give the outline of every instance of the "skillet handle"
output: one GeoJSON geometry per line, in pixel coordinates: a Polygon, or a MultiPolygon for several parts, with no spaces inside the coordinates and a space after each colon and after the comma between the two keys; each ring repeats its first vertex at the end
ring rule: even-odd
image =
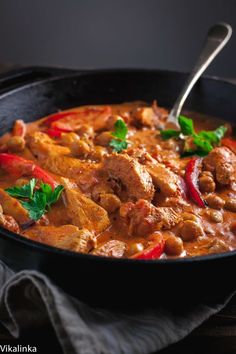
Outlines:
{"type": "Polygon", "coordinates": [[[11,89],[14,89],[21,86],[35,82],[49,79],[53,77],[57,77],[70,74],[74,74],[77,70],[46,67],[27,67],[25,68],[15,69],[0,75],[0,94],[11,89]]]}

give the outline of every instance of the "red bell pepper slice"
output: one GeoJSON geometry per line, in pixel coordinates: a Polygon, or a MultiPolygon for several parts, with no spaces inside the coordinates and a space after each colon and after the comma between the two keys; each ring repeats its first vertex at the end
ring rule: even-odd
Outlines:
{"type": "Polygon", "coordinates": [[[68,131],[56,128],[51,127],[49,128],[44,132],[47,134],[51,137],[54,138],[60,138],[63,132],[67,132],[68,131]]]}
{"type": "Polygon", "coordinates": [[[221,145],[228,147],[228,148],[236,154],[236,141],[230,138],[225,138],[221,140],[221,145]]]}
{"type": "Polygon", "coordinates": [[[188,162],[188,163],[186,167],[185,174],[185,180],[188,190],[189,195],[194,202],[199,206],[203,208],[205,208],[205,203],[201,196],[201,194],[198,187],[199,165],[201,162],[201,158],[195,157],[188,162]]]}
{"type": "MultiPolygon", "coordinates": [[[[94,123],[94,129],[99,130],[103,126],[103,122],[111,115],[112,111],[110,106],[103,106],[99,107],[93,106],[88,107],[82,107],[76,111],[62,112],[51,115],[44,120],[41,124],[48,126],[49,128],[56,129],[63,132],[71,132],[76,130],[83,124],[89,121],[94,123]]],[[[60,133],[50,130],[49,133],[50,134],[60,135],[60,133]]]]}
{"type": "Polygon", "coordinates": [[[164,251],[165,242],[164,238],[162,238],[156,243],[151,245],[144,250],[138,253],[131,257],[131,258],[136,259],[148,260],[152,260],[160,258],[160,257],[164,251]]]}
{"type": "Polygon", "coordinates": [[[78,112],[73,112],[74,111],[70,112],[61,112],[54,114],[51,115],[44,120],[42,124],[50,126],[53,123],[66,117],[68,117],[72,116],[74,119],[74,116],[78,115],[78,112]]]}
{"type": "Polygon", "coordinates": [[[5,153],[0,153],[0,168],[12,175],[19,177],[25,175],[29,175],[43,181],[45,183],[50,184],[53,189],[57,186],[57,182],[44,170],[35,164],[33,161],[25,159],[16,155],[5,153]]]}
{"type": "Polygon", "coordinates": [[[61,119],[52,123],[51,127],[61,130],[69,132],[75,131],[80,128],[81,124],[86,124],[84,123],[91,122],[93,125],[95,130],[99,130],[103,127],[104,121],[105,120],[110,116],[112,111],[110,106],[103,106],[99,107],[87,107],[77,111],[76,115],[72,118],[69,114],[61,119]]]}

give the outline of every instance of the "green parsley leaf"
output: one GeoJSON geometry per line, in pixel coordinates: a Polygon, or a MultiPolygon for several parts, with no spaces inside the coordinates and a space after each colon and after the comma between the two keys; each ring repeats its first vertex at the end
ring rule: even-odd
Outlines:
{"type": "Polygon", "coordinates": [[[47,204],[50,208],[50,206],[58,201],[64,188],[62,185],[58,185],[52,192],[49,198],[47,198],[47,204]]]}
{"type": "Polygon", "coordinates": [[[166,129],[168,130],[164,130],[160,131],[160,133],[163,139],[166,140],[173,137],[179,137],[180,133],[180,132],[173,129],[166,129]]]}
{"type": "Polygon", "coordinates": [[[224,135],[227,130],[228,129],[224,126],[221,126],[216,129],[217,130],[211,131],[200,131],[197,135],[207,140],[212,144],[219,144],[220,140],[222,139],[224,135]]]}
{"type": "Polygon", "coordinates": [[[113,152],[117,152],[120,153],[120,152],[128,147],[128,143],[126,140],[126,138],[128,131],[127,125],[125,123],[122,119],[118,119],[114,125],[115,131],[111,133],[116,139],[112,139],[109,144],[109,146],[113,147],[113,152]]]}
{"type": "Polygon", "coordinates": [[[112,134],[112,136],[113,136],[121,140],[125,140],[126,138],[126,137],[128,130],[127,126],[123,120],[122,119],[118,119],[115,123],[114,126],[115,130],[112,134]]]}
{"type": "Polygon", "coordinates": [[[116,152],[120,153],[120,152],[128,147],[128,143],[125,141],[121,141],[113,139],[112,139],[109,144],[112,148],[113,146],[113,151],[116,152]]]}
{"type": "Polygon", "coordinates": [[[203,153],[203,154],[207,155],[213,148],[213,147],[209,141],[203,137],[199,135],[196,135],[193,139],[194,144],[199,148],[197,149],[203,153]]]}
{"type": "Polygon", "coordinates": [[[183,154],[180,156],[186,156],[195,155],[204,156],[208,154],[213,148],[219,144],[225,133],[227,129],[226,127],[222,125],[213,131],[201,131],[198,133],[195,132],[192,119],[190,119],[184,116],[179,116],[178,121],[181,129],[180,131],[176,131],[172,129],[162,130],[160,133],[164,140],[175,137],[180,137],[180,134],[182,134],[181,138],[185,141],[183,154]],[[196,149],[189,146],[188,141],[189,137],[193,143],[196,147],[196,149]]]}
{"type": "Polygon", "coordinates": [[[194,130],[193,123],[192,119],[186,118],[188,117],[182,116],[180,115],[178,119],[179,124],[181,129],[181,133],[184,135],[192,135],[194,134],[194,130]]]}
{"type": "Polygon", "coordinates": [[[40,188],[46,196],[46,201],[50,199],[52,192],[52,188],[49,184],[43,183],[41,183],[40,186],[40,188]]]}
{"type": "Polygon", "coordinates": [[[34,220],[38,220],[39,219],[44,215],[46,207],[47,202],[46,201],[46,195],[40,190],[36,190],[33,196],[33,199],[26,202],[25,201],[21,201],[22,206],[29,212],[29,217],[34,220]]]}
{"type": "Polygon", "coordinates": [[[22,186],[16,186],[9,188],[8,187],[5,191],[11,196],[17,198],[27,198],[31,199],[32,198],[34,189],[37,182],[37,180],[33,178],[34,179],[31,179],[29,183],[22,186]]]}
{"type": "Polygon", "coordinates": [[[40,184],[40,188],[35,190],[35,188],[37,181],[36,179],[31,179],[29,183],[21,187],[17,186],[10,188],[6,189],[6,192],[12,196],[19,199],[24,198],[20,201],[22,205],[29,213],[29,217],[33,220],[37,220],[41,218],[52,204],[56,203],[60,197],[62,192],[64,188],[62,185],[58,185],[53,191],[52,188],[49,184],[43,183],[40,184]]]}
{"type": "Polygon", "coordinates": [[[218,127],[214,132],[218,139],[218,144],[222,138],[223,138],[227,130],[227,127],[222,125],[223,126],[218,127]]]}

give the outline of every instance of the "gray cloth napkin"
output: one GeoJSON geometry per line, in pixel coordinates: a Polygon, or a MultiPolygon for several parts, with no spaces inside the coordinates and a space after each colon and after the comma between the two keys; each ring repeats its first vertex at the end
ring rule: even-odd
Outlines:
{"type": "Polygon", "coordinates": [[[148,354],[162,349],[182,339],[212,315],[218,312],[226,305],[233,295],[227,296],[219,300],[186,307],[180,307],[177,313],[170,305],[140,311],[136,313],[116,312],[93,308],[66,294],[49,280],[45,275],[33,270],[25,270],[15,273],[2,263],[0,263],[0,323],[9,333],[14,338],[18,338],[21,332],[32,324],[43,323],[52,325],[64,353],[95,354],[148,354]]]}

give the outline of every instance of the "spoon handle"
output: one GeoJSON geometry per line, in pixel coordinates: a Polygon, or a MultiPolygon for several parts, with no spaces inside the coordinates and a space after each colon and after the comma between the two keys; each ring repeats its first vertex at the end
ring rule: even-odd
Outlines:
{"type": "Polygon", "coordinates": [[[232,29],[230,25],[225,23],[220,23],[211,27],[208,32],[206,37],[199,57],[192,71],[187,80],[176,101],[170,113],[167,121],[178,127],[178,122],[177,120],[180,113],[183,105],[191,90],[196,82],[209,65],[226,44],[230,38],[232,33],[232,29]]]}

